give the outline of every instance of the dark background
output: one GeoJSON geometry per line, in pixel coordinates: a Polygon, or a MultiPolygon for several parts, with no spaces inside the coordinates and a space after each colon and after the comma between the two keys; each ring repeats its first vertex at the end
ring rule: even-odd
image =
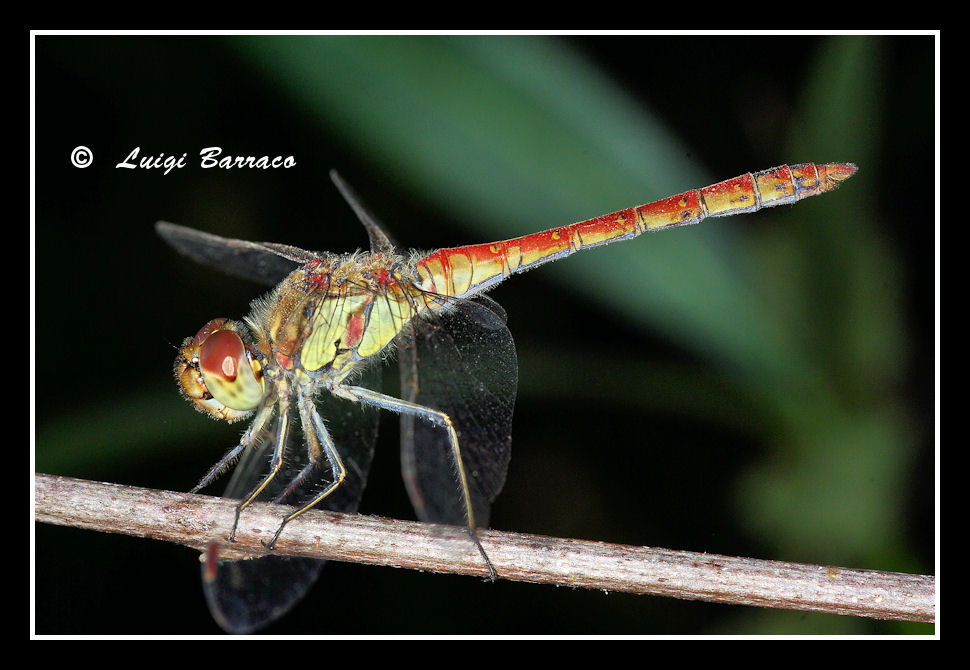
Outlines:
{"type": "MultiPolygon", "coordinates": [[[[287,38],[43,36],[35,38],[35,471],[186,492],[233,443],[241,429],[209,422],[181,401],[170,375],[175,346],[213,316],[241,317],[262,289],[183,260],[153,234],[159,218],[224,235],[341,252],[366,246],[366,235],[325,175],[337,167],[402,246],[423,249],[502,239],[580,220],[781,163],[853,161],[861,171],[837,192],[757,215],[718,220],[585,253],[509,281],[490,294],[504,305],[519,351],[520,380],[510,477],[491,514],[496,529],[858,568],[933,574],[934,43],[932,37],[480,37],[287,38]],[[196,157],[208,145],[234,155],[294,155],[298,166],[288,170],[201,170],[196,157]],[[146,154],[187,155],[188,167],[171,172],[114,169],[136,145],[146,154]],[[68,160],[78,144],[92,148],[95,163],[82,171],[68,160]]],[[[360,634],[793,634],[930,632],[933,627],[539,586],[331,563],[305,602],[267,633],[360,634]]],[[[204,604],[195,553],[159,542],[35,524],[35,632],[42,634],[218,634],[204,604]]],[[[396,416],[385,416],[362,513],[414,518],[399,476],[396,416]]]]}

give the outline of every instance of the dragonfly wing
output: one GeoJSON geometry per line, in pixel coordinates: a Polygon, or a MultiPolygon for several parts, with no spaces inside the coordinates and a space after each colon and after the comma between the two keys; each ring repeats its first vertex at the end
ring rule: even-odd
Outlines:
{"type": "Polygon", "coordinates": [[[232,276],[257,282],[266,285],[274,286],[299,266],[319,256],[293,246],[273,243],[253,242],[222,237],[159,220],[156,224],[156,231],[165,241],[182,254],[202,264],[215,267],[232,276]]]}
{"type": "MultiPolygon", "coordinates": [[[[213,572],[203,565],[203,585],[207,603],[216,621],[228,632],[245,633],[260,629],[285,614],[297,604],[316,581],[325,562],[321,560],[278,556],[266,556],[261,558],[241,561],[220,560],[213,572]]],[[[359,403],[352,403],[325,393],[317,402],[317,409],[327,422],[327,428],[339,452],[347,471],[345,481],[317,508],[350,513],[356,512],[364,489],[377,435],[378,410],[359,403]]],[[[287,446],[283,470],[258,497],[258,501],[272,501],[295,506],[305,504],[332,480],[329,463],[323,462],[290,491],[290,486],[299,473],[303,472],[308,462],[306,442],[293,438],[287,446]]],[[[263,440],[242,457],[225,492],[225,498],[241,499],[267,474],[272,453],[274,433],[270,422],[263,440]]],[[[366,372],[363,379],[371,388],[380,388],[381,368],[376,366],[366,372]]],[[[292,424],[297,427],[300,422],[293,417],[292,424]]]]}
{"type": "MultiPolygon", "coordinates": [[[[487,527],[491,504],[504,484],[510,457],[512,416],[517,386],[517,364],[514,343],[505,322],[505,312],[493,300],[478,298],[473,301],[457,300],[453,308],[415,322],[412,334],[399,348],[403,399],[447,413],[455,426],[462,460],[468,483],[475,526],[487,527]]],[[[420,520],[466,526],[464,498],[451,444],[443,428],[409,414],[401,414],[402,472],[412,502],[420,520]]]]}
{"type": "Polygon", "coordinates": [[[376,219],[366,208],[361,200],[353,190],[343,179],[336,170],[331,170],[329,174],[333,182],[344,199],[351,207],[367,231],[370,240],[371,250],[375,252],[388,253],[393,251],[394,246],[390,238],[376,219]]]}
{"type": "Polygon", "coordinates": [[[210,575],[209,565],[203,565],[203,589],[209,609],[214,619],[222,629],[232,633],[244,634],[253,632],[262,628],[286,614],[300,601],[316,581],[325,562],[320,560],[277,556],[267,556],[259,559],[239,561],[217,561],[214,573],[210,575]]]}

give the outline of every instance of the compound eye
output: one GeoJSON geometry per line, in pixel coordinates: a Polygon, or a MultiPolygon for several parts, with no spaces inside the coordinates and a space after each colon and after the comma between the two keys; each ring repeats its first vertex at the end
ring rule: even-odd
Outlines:
{"type": "Polygon", "coordinates": [[[263,385],[260,367],[249,355],[245,344],[236,332],[229,330],[217,330],[206,336],[199,346],[199,369],[207,389],[214,399],[228,408],[240,411],[248,411],[256,408],[263,395],[263,385]]]}

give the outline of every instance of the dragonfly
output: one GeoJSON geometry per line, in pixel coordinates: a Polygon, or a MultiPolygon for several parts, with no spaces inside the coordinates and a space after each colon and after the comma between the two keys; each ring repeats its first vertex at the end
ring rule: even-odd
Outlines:
{"type": "MultiPolygon", "coordinates": [[[[214,318],[180,345],[174,374],[182,394],[203,414],[228,422],[251,419],[240,441],[201,478],[193,493],[207,487],[236,464],[224,496],[238,501],[228,542],[233,542],[242,513],[257,500],[291,506],[266,547],[272,549],[288,524],[311,508],[356,513],[364,489],[377,434],[378,410],[400,414],[402,476],[419,520],[464,528],[475,543],[493,580],[497,575],[475,532],[488,527],[490,507],[505,483],[511,448],[511,425],[518,378],[515,349],[503,309],[484,293],[510,276],[589,248],[638,237],[642,233],[698,223],[706,218],[753,212],[834,190],[858,170],[853,163],[806,164],[778,166],[588,220],[502,241],[441,249],[428,253],[401,253],[352,190],[334,170],[332,180],[369,234],[370,251],[341,254],[309,251],[285,244],[227,239],[160,220],[156,232],[182,254],[233,275],[276,287],[252,302],[250,314],[242,321],[214,318]],[[396,354],[400,366],[401,398],[380,392],[382,364],[396,354]]],[[[324,560],[270,554],[246,559],[220,553],[214,540],[203,566],[203,584],[208,605],[217,623],[229,632],[254,632],[286,614],[302,597],[319,576],[324,560]]]]}

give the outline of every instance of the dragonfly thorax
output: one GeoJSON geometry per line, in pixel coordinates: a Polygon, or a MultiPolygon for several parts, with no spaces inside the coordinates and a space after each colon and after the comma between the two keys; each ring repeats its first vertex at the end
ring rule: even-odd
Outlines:
{"type": "Polygon", "coordinates": [[[424,306],[422,294],[406,271],[403,259],[382,254],[353,254],[345,256],[314,260],[292,273],[266,299],[256,302],[248,322],[262,330],[274,364],[306,380],[325,378],[336,384],[352,373],[359,363],[381,353],[394,339],[402,329],[424,306]]]}

